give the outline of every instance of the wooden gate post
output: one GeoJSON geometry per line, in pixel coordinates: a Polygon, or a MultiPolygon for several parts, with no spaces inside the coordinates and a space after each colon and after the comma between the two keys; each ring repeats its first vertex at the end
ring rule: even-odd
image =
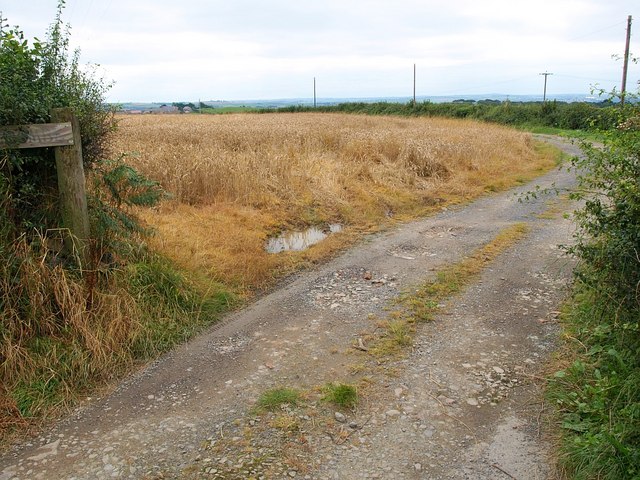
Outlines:
{"type": "Polygon", "coordinates": [[[87,205],[85,180],[79,124],[71,108],[57,108],[51,110],[51,121],[57,123],[71,122],[73,137],[73,145],[65,146],[56,146],[55,155],[59,193],[59,201],[63,225],[71,234],[65,237],[65,247],[69,253],[76,254],[80,260],[82,269],[86,267],[89,256],[88,245],[90,234],[90,228],[87,205]]]}

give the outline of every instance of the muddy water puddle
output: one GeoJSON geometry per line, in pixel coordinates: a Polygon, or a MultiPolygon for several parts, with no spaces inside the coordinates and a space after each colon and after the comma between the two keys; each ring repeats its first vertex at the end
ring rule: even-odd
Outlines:
{"type": "Polygon", "coordinates": [[[265,250],[269,253],[278,253],[286,251],[299,251],[304,250],[315,244],[325,239],[331,234],[340,232],[343,228],[341,224],[331,224],[324,226],[317,226],[311,227],[303,231],[286,232],[277,237],[270,238],[265,245],[265,250]]]}

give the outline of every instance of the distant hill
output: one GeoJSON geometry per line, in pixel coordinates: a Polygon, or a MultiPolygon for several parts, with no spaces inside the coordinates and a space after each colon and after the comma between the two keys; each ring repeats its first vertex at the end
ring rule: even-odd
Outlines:
{"type": "MultiPolygon", "coordinates": [[[[243,107],[252,108],[276,108],[299,105],[313,105],[313,98],[290,98],[288,99],[257,99],[235,100],[208,100],[203,102],[207,107],[216,108],[243,107]]],[[[509,95],[492,93],[494,94],[470,95],[435,96],[417,96],[416,101],[421,102],[445,103],[464,100],[473,101],[491,100],[521,102],[531,102],[542,101],[542,95],[509,95]]],[[[316,104],[320,106],[335,105],[340,103],[361,102],[369,103],[380,102],[392,102],[405,103],[411,101],[413,97],[373,97],[361,98],[318,98],[316,104]]],[[[164,105],[172,105],[173,101],[168,102],[153,102],[149,103],[137,102],[126,102],[117,104],[124,111],[157,111],[164,105]]],[[[581,94],[561,94],[557,95],[547,95],[547,100],[556,100],[562,102],[600,102],[604,98],[581,94]]]]}

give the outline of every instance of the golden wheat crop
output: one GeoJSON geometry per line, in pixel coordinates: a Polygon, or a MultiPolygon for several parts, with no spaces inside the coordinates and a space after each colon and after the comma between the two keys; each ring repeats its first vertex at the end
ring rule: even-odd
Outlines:
{"type": "Polygon", "coordinates": [[[212,276],[227,280],[231,277],[242,284],[254,285],[262,282],[274,268],[283,268],[283,259],[269,258],[261,248],[268,232],[289,225],[302,225],[329,220],[342,222],[355,227],[370,228],[389,216],[416,215],[445,202],[471,198],[489,190],[496,190],[526,179],[553,165],[553,158],[538,152],[530,135],[497,125],[449,119],[381,117],[340,114],[292,114],[183,115],[123,116],[114,145],[115,152],[131,152],[129,161],[144,174],[160,182],[175,198],[159,212],[145,214],[146,219],[160,229],[155,245],[190,268],[203,268],[212,276]]]}
{"type": "Polygon", "coordinates": [[[116,150],[135,153],[132,161],[142,172],[156,179],[181,202],[200,205],[221,202],[232,202],[255,206],[284,202],[297,203],[309,196],[315,199],[334,201],[350,197],[350,186],[371,184],[393,189],[406,188],[417,191],[433,190],[436,185],[446,182],[458,193],[465,194],[469,187],[464,185],[470,178],[493,177],[496,173],[523,172],[529,168],[534,153],[530,136],[500,126],[445,119],[370,117],[339,114],[310,114],[129,116],[122,119],[116,145],[116,150]]]}

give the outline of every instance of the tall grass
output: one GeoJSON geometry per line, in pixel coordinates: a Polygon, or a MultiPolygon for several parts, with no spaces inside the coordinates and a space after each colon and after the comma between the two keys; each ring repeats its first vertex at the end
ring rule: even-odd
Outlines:
{"type": "Polygon", "coordinates": [[[83,277],[59,264],[44,247],[38,247],[22,239],[15,243],[13,252],[4,252],[0,275],[0,438],[36,420],[56,415],[70,406],[81,396],[96,387],[117,379],[137,362],[151,358],[165,351],[216,319],[219,312],[228,307],[231,298],[213,284],[208,292],[187,279],[166,261],[152,255],[130,260],[126,265],[85,273],[83,277]]]}
{"type": "Polygon", "coordinates": [[[302,113],[298,114],[249,114],[217,116],[193,115],[133,116],[121,117],[116,149],[135,153],[129,160],[143,173],[161,183],[174,197],[174,202],[144,217],[159,230],[153,245],[187,268],[202,271],[216,279],[230,281],[241,288],[267,285],[275,272],[287,271],[301,261],[315,261],[349,234],[327,241],[308,252],[274,257],[264,253],[263,244],[268,235],[282,229],[299,227],[326,222],[339,222],[352,226],[350,230],[374,228],[389,218],[406,218],[418,216],[450,202],[459,202],[524,181],[556,165],[552,152],[540,150],[530,135],[500,126],[465,120],[358,116],[343,114],[302,113]]]}

